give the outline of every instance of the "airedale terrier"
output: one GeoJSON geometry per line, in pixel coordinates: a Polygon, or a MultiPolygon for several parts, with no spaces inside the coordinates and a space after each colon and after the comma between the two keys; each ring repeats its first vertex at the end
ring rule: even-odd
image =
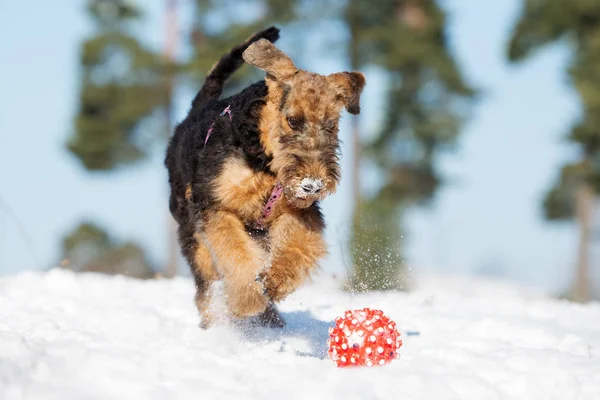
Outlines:
{"type": "Polygon", "coordinates": [[[364,74],[357,72],[342,72],[325,76],[298,69],[290,58],[271,44],[279,38],[279,29],[272,27],[255,35],[220,59],[209,73],[186,118],[177,126],[168,147],[165,163],[169,173],[171,213],[179,224],[178,235],[183,254],[191,266],[197,287],[196,304],[202,316],[202,327],[207,328],[215,318],[210,309],[211,283],[222,279],[229,316],[239,320],[249,318],[269,326],[283,326],[284,322],[274,305],[291,293],[308,278],[327,251],[323,235],[325,224],[318,202],[334,192],[340,179],[338,125],[342,107],[352,114],[360,112],[359,98],[365,83],[364,74]],[[266,72],[265,80],[253,84],[231,97],[219,100],[224,82],[244,61],[266,72]]]}

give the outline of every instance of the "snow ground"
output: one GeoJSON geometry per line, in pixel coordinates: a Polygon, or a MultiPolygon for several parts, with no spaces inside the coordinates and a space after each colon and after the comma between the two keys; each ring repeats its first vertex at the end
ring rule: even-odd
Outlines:
{"type": "Polygon", "coordinates": [[[142,281],[55,270],[48,273],[24,273],[17,276],[0,278],[0,399],[355,399],[600,399],[600,304],[580,305],[554,299],[511,284],[468,278],[421,277],[411,293],[381,293],[354,296],[337,290],[338,282],[324,278],[292,295],[281,307],[289,326],[282,330],[244,329],[221,326],[205,332],[196,327],[199,321],[194,305],[192,281],[186,279],[142,281]],[[334,318],[346,309],[367,307],[380,308],[398,323],[404,337],[401,359],[383,367],[338,370],[326,356],[327,331],[334,318]],[[408,336],[405,331],[419,331],[419,336],[408,336]]]}

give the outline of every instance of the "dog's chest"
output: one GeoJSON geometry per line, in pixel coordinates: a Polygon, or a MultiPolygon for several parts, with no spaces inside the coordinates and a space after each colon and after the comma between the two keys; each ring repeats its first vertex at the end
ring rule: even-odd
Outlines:
{"type": "Polygon", "coordinates": [[[266,173],[253,171],[243,160],[233,157],[225,162],[221,171],[214,185],[214,194],[219,203],[221,208],[236,214],[245,222],[253,222],[259,220],[263,215],[265,204],[276,184],[276,178],[266,173]]]}

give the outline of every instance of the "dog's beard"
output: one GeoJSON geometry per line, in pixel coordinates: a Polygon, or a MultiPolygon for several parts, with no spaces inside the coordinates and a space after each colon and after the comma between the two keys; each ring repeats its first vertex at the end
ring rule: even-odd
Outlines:
{"type": "Polygon", "coordinates": [[[304,192],[301,187],[301,183],[304,177],[296,175],[289,177],[284,175],[279,177],[284,189],[285,197],[290,204],[295,207],[300,209],[309,207],[316,202],[324,200],[325,198],[334,193],[338,182],[330,176],[320,177],[315,177],[323,182],[323,188],[317,193],[312,194],[304,192]]]}
{"type": "Polygon", "coordinates": [[[303,198],[286,196],[287,199],[290,204],[294,207],[300,209],[308,208],[321,198],[319,198],[315,196],[312,196],[303,198]]]}
{"type": "Polygon", "coordinates": [[[307,208],[317,201],[321,201],[335,192],[340,179],[340,173],[339,158],[335,151],[328,151],[321,153],[319,157],[315,157],[313,152],[312,157],[307,159],[301,156],[297,150],[287,151],[279,151],[274,154],[273,161],[270,166],[275,171],[279,181],[283,186],[284,193],[287,200],[291,205],[297,208],[307,208]],[[302,182],[308,182],[319,185],[319,190],[315,193],[310,193],[302,190],[302,182]]]}

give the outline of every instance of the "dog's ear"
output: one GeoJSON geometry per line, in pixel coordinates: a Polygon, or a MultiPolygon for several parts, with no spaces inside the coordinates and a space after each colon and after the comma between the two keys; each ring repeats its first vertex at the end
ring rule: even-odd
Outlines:
{"type": "Polygon", "coordinates": [[[280,81],[284,81],[296,74],[298,70],[293,63],[291,59],[269,41],[264,38],[255,42],[246,49],[243,53],[243,58],[247,63],[256,67],[266,72],[268,76],[280,81]]]}
{"type": "Polygon", "coordinates": [[[366,83],[365,76],[359,72],[342,72],[331,74],[328,78],[332,80],[333,86],[337,88],[338,93],[338,97],[343,103],[348,112],[355,115],[360,113],[360,96],[366,83]]]}

